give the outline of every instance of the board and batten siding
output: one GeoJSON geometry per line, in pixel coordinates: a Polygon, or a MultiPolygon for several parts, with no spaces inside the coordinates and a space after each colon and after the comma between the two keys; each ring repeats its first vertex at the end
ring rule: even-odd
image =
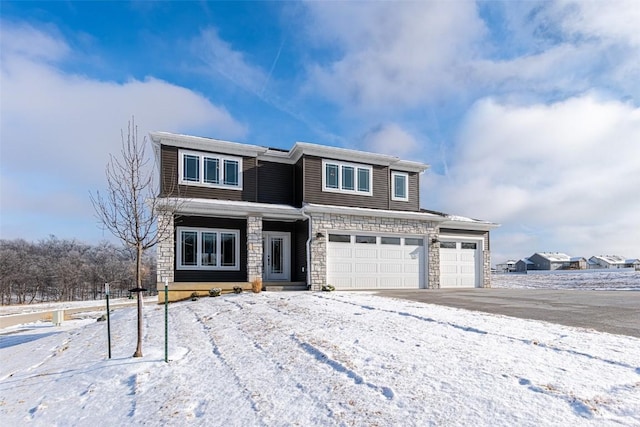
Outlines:
{"type": "Polygon", "coordinates": [[[258,203],[283,204],[294,205],[294,192],[295,182],[294,165],[281,163],[269,162],[259,160],[257,164],[258,178],[258,203]]]}
{"type": "Polygon", "coordinates": [[[235,190],[192,185],[182,185],[178,184],[178,148],[170,146],[163,145],[161,149],[161,197],[174,196],[190,198],[219,199],[224,200],[257,202],[257,176],[256,159],[252,157],[243,157],[242,180],[243,190],[235,190]]]}

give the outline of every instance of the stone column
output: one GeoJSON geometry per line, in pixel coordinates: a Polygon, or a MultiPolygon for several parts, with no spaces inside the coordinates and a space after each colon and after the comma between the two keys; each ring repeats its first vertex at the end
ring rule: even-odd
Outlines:
{"type": "Polygon", "coordinates": [[[167,278],[170,284],[174,281],[175,249],[175,242],[174,238],[175,234],[174,223],[174,216],[170,213],[160,213],[158,217],[158,233],[164,233],[161,237],[156,249],[157,263],[157,283],[164,289],[163,281],[167,278]]]}
{"type": "Polygon", "coordinates": [[[247,216],[247,281],[250,282],[257,279],[262,280],[263,272],[263,254],[262,217],[258,216],[247,216]]]}
{"type": "Polygon", "coordinates": [[[428,250],[428,279],[427,288],[432,289],[440,288],[440,251],[439,242],[433,243],[431,242],[435,239],[439,240],[439,235],[437,229],[430,225],[426,243],[428,250]]]}
{"type": "Polygon", "coordinates": [[[309,285],[311,290],[321,290],[324,285],[326,285],[326,258],[327,254],[326,249],[328,236],[327,234],[327,230],[323,225],[323,214],[315,215],[309,220],[312,221],[310,250],[311,254],[311,265],[307,267],[310,268],[310,281],[309,285]],[[318,238],[317,234],[322,232],[322,237],[318,238]]]}

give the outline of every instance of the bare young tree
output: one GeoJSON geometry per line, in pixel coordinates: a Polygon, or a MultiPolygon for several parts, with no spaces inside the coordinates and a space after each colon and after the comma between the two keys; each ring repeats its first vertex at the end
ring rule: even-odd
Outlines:
{"type": "MultiPolygon", "coordinates": [[[[169,226],[166,221],[158,221],[159,215],[163,212],[170,215],[174,214],[176,207],[161,203],[154,178],[154,169],[146,155],[145,148],[147,141],[146,137],[139,143],[135,122],[133,117],[129,124],[126,140],[121,130],[122,147],[119,158],[111,155],[106,167],[107,189],[105,195],[98,192],[91,194],[91,200],[101,225],[135,253],[135,273],[136,287],[141,290],[143,274],[143,253],[151,248],[170,235],[170,230],[162,229],[169,226]]],[[[142,345],[143,325],[141,292],[137,292],[138,325],[137,338],[137,347],[132,357],[142,357],[142,345]]]]}

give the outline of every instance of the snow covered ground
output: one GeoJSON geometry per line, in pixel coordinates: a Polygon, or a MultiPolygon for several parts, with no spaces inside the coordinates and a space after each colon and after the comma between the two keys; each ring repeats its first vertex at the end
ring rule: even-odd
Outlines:
{"type": "Polygon", "coordinates": [[[577,272],[530,272],[527,274],[496,274],[492,275],[492,287],[499,288],[564,289],[595,290],[636,290],[640,291],[640,272],[636,271],[601,271],[588,270],[577,272]]]}
{"type": "Polygon", "coordinates": [[[640,425],[640,339],[407,301],[394,300],[365,293],[262,293],[177,302],[169,306],[169,363],[164,363],[164,306],[145,305],[144,358],[130,358],[135,348],[136,308],[125,308],[112,312],[112,359],[107,359],[106,323],[89,319],[66,322],[59,328],[45,322],[0,330],[0,419],[4,425],[97,425],[318,426],[502,425],[511,426],[572,425],[640,425]]]}

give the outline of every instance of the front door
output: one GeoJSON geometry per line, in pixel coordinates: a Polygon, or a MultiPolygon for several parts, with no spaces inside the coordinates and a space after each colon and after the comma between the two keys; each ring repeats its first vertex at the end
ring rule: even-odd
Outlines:
{"type": "Polygon", "coordinates": [[[264,232],[264,263],[265,281],[290,281],[290,233],[282,232],[264,232]]]}

